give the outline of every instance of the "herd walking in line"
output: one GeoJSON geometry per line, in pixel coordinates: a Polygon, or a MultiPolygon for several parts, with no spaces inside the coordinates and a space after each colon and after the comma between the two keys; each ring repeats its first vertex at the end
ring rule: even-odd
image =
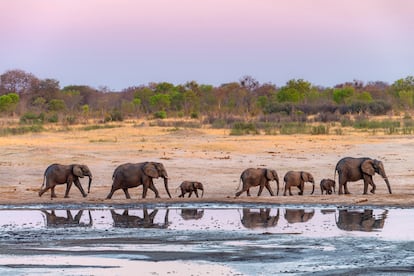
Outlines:
{"type": "MultiPolygon", "coordinates": [[[[377,173],[384,179],[390,194],[392,193],[390,184],[383,165],[381,161],[369,158],[360,158],[346,157],[339,160],[335,168],[335,172],[334,179],[325,178],[320,181],[321,194],[329,195],[335,193],[335,179],[338,172],[338,194],[350,194],[348,187],[348,182],[353,182],[363,180],[364,184],[363,194],[367,194],[369,185],[371,188],[370,193],[375,193],[376,187],[372,177],[377,173]]],[[[155,194],[156,199],[160,197],[159,193],[153,182],[154,178],[163,178],[166,192],[171,199],[171,195],[168,186],[168,174],[163,164],[158,162],[144,162],[140,163],[127,163],[119,165],[114,171],[112,178],[113,182],[109,193],[105,199],[111,199],[115,191],[122,189],[127,199],[131,199],[128,189],[143,185],[142,198],[146,198],[148,189],[152,190],[155,194]]],[[[78,178],[89,177],[88,190],[89,194],[92,180],[92,174],[87,165],[73,164],[69,165],[51,164],[45,171],[42,185],[39,192],[39,196],[42,196],[46,191],[51,190],[51,198],[56,198],[55,186],[61,184],[66,184],[65,198],[69,197],[69,192],[73,183],[80,191],[85,198],[87,196],[78,178]]],[[[271,196],[276,196],[270,186],[270,181],[275,181],[277,186],[276,195],[279,196],[279,178],[276,170],[265,168],[248,168],[241,173],[238,190],[240,188],[240,184],[243,183],[241,190],[235,193],[235,198],[239,197],[242,193],[246,192],[247,196],[250,196],[250,188],[259,186],[258,197],[266,187],[271,196]]],[[[310,172],[302,171],[288,171],[283,178],[284,190],[282,195],[293,195],[291,188],[295,187],[299,190],[298,195],[304,195],[305,182],[312,183],[312,195],[315,189],[315,180],[313,176],[310,172]]],[[[177,189],[181,190],[179,197],[183,197],[188,193],[189,198],[194,193],[198,199],[198,190],[202,191],[201,198],[204,194],[204,188],[202,183],[197,181],[183,181],[177,189]]]]}

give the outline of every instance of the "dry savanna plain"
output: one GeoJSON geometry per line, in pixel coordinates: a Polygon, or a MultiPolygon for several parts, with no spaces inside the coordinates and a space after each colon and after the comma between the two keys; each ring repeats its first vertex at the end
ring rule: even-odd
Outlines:
{"type": "MultiPolygon", "coordinates": [[[[341,135],[254,135],[232,136],[226,129],[161,127],[149,126],[148,122],[125,122],[117,126],[87,129],[83,126],[73,127],[68,130],[50,129],[44,132],[0,137],[2,157],[0,161],[0,205],[15,205],[56,203],[106,205],[118,204],[202,202],[287,204],[321,204],[391,206],[414,207],[414,135],[398,135],[374,134],[366,132],[346,131],[341,135]],[[383,161],[394,194],[388,194],[385,183],[379,175],[375,175],[374,180],[377,185],[376,194],[363,195],[363,181],[348,184],[351,195],[322,195],[318,184],[322,178],[334,178],[334,169],[338,160],[345,156],[360,157],[369,157],[383,161]],[[150,190],[146,199],[142,199],[142,186],[130,189],[131,199],[126,199],[122,190],[117,190],[111,200],[105,199],[111,187],[113,170],[120,164],[130,162],[138,162],[155,161],[164,163],[169,176],[169,187],[173,199],[167,197],[162,179],[156,179],[155,184],[160,192],[161,198],[156,198],[150,190]],[[40,198],[38,194],[46,167],[53,163],[70,164],[75,163],[86,164],[92,170],[93,178],[90,194],[84,199],[76,187],[72,186],[69,199],[63,197],[67,185],[59,185],[56,189],[57,198],[51,199],[49,190],[40,198]],[[252,196],[248,198],[244,192],[239,198],[235,198],[241,172],[249,167],[258,168],[274,168],[281,179],[279,196],[271,197],[265,189],[261,197],[256,197],[258,188],[251,188],[252,196]],[[283,175],[290,170],[302,170],[312,173],[316,181],[314,194],[310,195],[312,185],[306,182],[304,196],[297,195],[297,190],[293,188],[294,196],[283,196],[283,175]],[[185,180],[195,180],[204,183],[205,191],[203,198],[179,198],[178,185],[185,180]]],[[[87,178],[80,181],[86,191],[87,178]]],[[[272,181],[271,185],[274,190],[277,185],[272,181]]]]}

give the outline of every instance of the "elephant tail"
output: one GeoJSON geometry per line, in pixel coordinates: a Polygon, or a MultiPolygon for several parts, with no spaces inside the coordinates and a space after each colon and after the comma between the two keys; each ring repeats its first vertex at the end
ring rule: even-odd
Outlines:
{"type": "Polygon", "coordinates": [[[40,188],[41,190],[45,185],[45,179],[46,175],[44,173],[43,181],[40,188]]]}
{"type": "Polygon", "coordinates": [[[240,188],[242,177],[243,176],[240,176],[239,183],[237,188],[236,190],[237,192],[240,188]]]}

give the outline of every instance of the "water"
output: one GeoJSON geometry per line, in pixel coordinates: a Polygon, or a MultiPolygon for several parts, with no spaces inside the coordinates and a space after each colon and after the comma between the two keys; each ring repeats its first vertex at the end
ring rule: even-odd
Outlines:
{"type": "Polygon", "coordinates": [[[414,273],[414,209],[384,208],[362,208],[291,206],[273,206],[192,204],[172,206],[129,206],[125,209],[118,206],[103,208],[71,206],[69,210],[57,205],[52,207],[48,206],[5,207],[0,210],[0,274],[20,275],[24,274],[107,275],[135,273],[153,275],[248,275],[303,274],[314,273],[328,275],[344,273],[371,275],[405,274],[414,273]]]}

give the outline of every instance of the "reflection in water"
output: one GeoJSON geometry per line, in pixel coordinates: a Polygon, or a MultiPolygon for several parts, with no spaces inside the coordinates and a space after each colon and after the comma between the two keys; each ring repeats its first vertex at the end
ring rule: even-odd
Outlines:
{"type": "Polygon", "coordinates": [[[169,223],[168,218],[169,214],[169,210],[167,209],[165,214],[163,223],[155,223],[154,220],[158,212],[158,209],[154,209],[153,211],[149,213],[147,208],[143,208],[143,215],[142,217],[135,215],[129,215],[129,210],[126,209],[122,214],[118,214],[115,210],[111,210],[111,213],[114,224],[113,223],[114,227],[125,228],[153,228],[164,229],[168,228],[169,223]]]}
{"type": "Polygon", "coordinates": [[[185,220],[198,220],[202,218],[204,214],[204,209],[199,209],[187,208],[183,208],[185,209],[181,209],[181,217],[185,220]]]}
{"type": "Polygon", "coordinates": [[[262,208],[258,211],[253,210],[248,208],[243,208],[243,216],[241,220],[242,225],[247,228],[251,229],[258,228],[263,228],[274,227],[277,225],[279,218],[279,209],[277,209],[277,213],[274,217],[270,215],[271,209],[269,208],[262,208]]]}
{"type": "Polygon", "coordinates": [[[360,231],[369,232],[381,229],[384,227],[384,223],[386,218],[387,218],[388,210],[383,211],[381,215],[377,219],[374,215],[372,209],[364,209],[363,211],[353,210],[352,211],[344,209],[345,210],[339,210],[338,218],[336,220],[336,224],[339,229],[347,231],[360,231]]]}
{"type": "Polygon", "coordinates": [[[284,216],[287,222],[292,224],[295,223],[301,223],[309,221],[313,217],[315,212],[314,209],[309,210],[301,209],[285,209],[285,212],[284,216]]]}
{"type": "Polygon", "coordinates": [[[66,210],[66,217],[64,216],[58,216],[55,214],[55,210],[51,210],[50,213],[46,210],[42,210],[42,212],[46,217],[46,226],[49,227],[91,227],[92,225],[92,220],[91,211],[89,210],[88,209],[89,221],[88,223],[84,223],[80,222],[82,215],[84,210],[79,210],[75,216],[74,218],[70,210],[66,210]]]}

